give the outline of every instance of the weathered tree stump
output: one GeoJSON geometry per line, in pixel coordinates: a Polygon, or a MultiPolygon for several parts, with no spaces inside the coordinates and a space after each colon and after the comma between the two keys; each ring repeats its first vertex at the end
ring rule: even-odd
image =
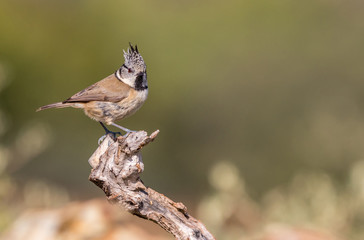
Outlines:
{"type": "Polygon", "coordinates": [[[125,137],[121,136],[115,140],[107,136],[90,158],[89,163],[92,167],[91,173],[88,179],[104,191],[109,201],[122,206],[132,214],[154,222],[173,235],[178,239],[207,239],[205,240],[216,239],[208,231],[202,223],[188,214],[187,209],[182,202],[175,202],[163,195],[144,185],[140,178],[140,174],[143,172],[144,168],[140,151],[142,147],[153,141],[159,132],[159,129],[149,136],[145,131],[132,132],[125,137]]]}

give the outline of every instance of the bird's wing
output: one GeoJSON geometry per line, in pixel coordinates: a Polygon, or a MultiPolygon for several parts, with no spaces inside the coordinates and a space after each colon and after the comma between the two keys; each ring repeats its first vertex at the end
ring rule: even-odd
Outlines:
{"type": "Polygon", "coordinates": [[[127,97],[131,88],[130,86],[122,82],[116,78],[114,74],[111,75],[96,83],[77,93],[63,102],[64,103],[78,102],[101,101],[118,102],[127,97]]]}

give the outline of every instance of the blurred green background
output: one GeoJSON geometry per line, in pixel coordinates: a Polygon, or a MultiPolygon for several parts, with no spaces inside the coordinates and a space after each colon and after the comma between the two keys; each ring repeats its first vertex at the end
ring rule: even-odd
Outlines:
{"type": "MultiPolygon", "coordinates": [[[[1,0],[0,5],[0,172],[3,189],[1,194],[4,200],[10,192],[23,192],[46,184],[67,193],[67,199],[82,200],[104,195],[101,191],[87,180],[90,170],[87,160],[97,147],[97,140],[104,132],[98,123],[87,118],[79,109],[48,110],[36,113],[35,109],[40,106],[65,99],[82,89],[112,73],[123,63],[122,50],[127,48],[129,42],[137,44],[147,65],[149,87],[149,98],[141,109],[133,116],[118,123],[128,128],[151,132],[157,129],[161,131],[156,141],[142,150],[146,169],[142,177],[146,184],[174,199],[195,207],[202,198],[214,192],[209,173],[215,164],[225,163],[240,176],[253,200],[261,204],[272,189],[288,187],[297,176],[314,173],[325,177],[336,190],[336,198],[344,195],[352,200],[364,195],[364,171],[353,174],[364,155],[364,44],[364,2],[357,0],[321,0],[295,1],[291,0],[167,1],[111,1],[1,0]],[[354,175],[358,177],[356,188],[349,187],[354,175]]],[[[354,225],[364,222],[364,215],[350,218],[354,225]]],[[[15,200],[23,203],[24,194],[15,200]]]]}

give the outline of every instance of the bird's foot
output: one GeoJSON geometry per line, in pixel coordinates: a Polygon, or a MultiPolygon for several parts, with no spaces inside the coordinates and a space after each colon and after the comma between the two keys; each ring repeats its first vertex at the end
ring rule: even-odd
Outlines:
{"type": "Polygon", "coordinates": [[[107,135],[106,134],[102,136],[98,139],[98,145],[101,145],[102,141],[103,142],[107,135]]]}
{"type": "Polygon", "coordinates": [[[137,131],[127,129],[129,130],[126,132],[127,133],[123,135],[124,138],[128,136],[130,133],[137,132],[137,131]]]}
{"type": "Polygon", "coordinates": [[[112,123],[110,124],[124,131],[125,132],[127,133],[122,136],[125,137],[129,135],[129,134],[133,132],[137,132],[138,131],[131,130],[127,128],[121,126],[114,123],[112,123]]]}
{"type": "Polygon", "coordinates": [[[105,135],[100,138],[99,137],[98,144],[100,145],[102,141],[106,138],[106,136],[110,134],[113,138],[115,141],[116,139],[116,135],[118,134],[125,138],[126,137],[131,133],[137,131],[131,130],[129,129],[121,126],[114,123],[112,123],[110,124],[126,132],[127,133],[123,135],[119,132],[113,132],[106,128],[106,127],[101,121],[100,123],[102,127],[103,127],[105,131],[105,135]]]}
{"type": "Polygon", "coordinates": [[[106,131],[105,135],[104,135],[98,139],[98,144],[100,145],[107,136],[108,135],[110,135],[115,141],[117,137],[117,135],[123,135],[119,132],[114,132],[107,130],[109,131],[106,131]]]}

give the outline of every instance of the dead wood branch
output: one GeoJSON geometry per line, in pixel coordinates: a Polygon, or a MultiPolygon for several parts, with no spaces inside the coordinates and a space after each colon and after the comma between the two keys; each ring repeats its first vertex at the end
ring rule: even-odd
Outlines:
{"type": "Polygon", "coordinates": [[[109,201],[121,205],[129,212],[142,218],[147,219],[156,223],[168,232],[172,234],[178,239],[204,239],[209,240],[215,238],[208,231],[202,223],[188,214],[187,209],[181,202],[177,203],[165,196],[144,185],[140,178],[140,174],[143,172],[144,168],[140,151],[142,147],[153,141],[160,131],[156,131],[149,136],[145,131],[140,131],[131,133],[125,137],[120,137],[115,141],[108,135],[90,158],[89,163],[92,167],[91,173],[88,179],[104,191],[109,201]]]}

